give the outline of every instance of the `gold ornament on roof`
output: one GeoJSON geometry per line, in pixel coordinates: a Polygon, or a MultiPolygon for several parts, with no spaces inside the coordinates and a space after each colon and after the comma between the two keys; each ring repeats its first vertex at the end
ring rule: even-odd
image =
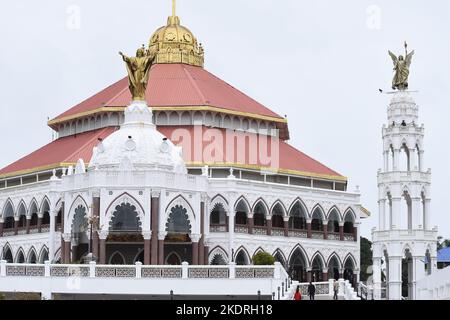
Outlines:
{"type": "Polygon", "coordinates": [[[167,25],[156,30],[149,40],[149,49],[151,53],[155,55],[155,63],[165,64],[182,63],[202,67],[204,66],[204,50],[198,42],[196,38],[190,30],[180,24],[180,19],[176,14],[176,0],[173,0],[172,7],[172,14],[167,21],[167,25]]]}
{"type": "Polygon", "coordinates": [[[119,53],[122,57],[126,64],[128,74],[129,84],[129,88],[132,95],[133,100],[145,101],[146,99],[145,95],[149,78],[150,69],[155,59],[155,55],[150,52],[150,50],[146,50],[144,45],[137,50],[136,57],[129,57],[120,52],[119,53]]]}
{"type": "Polygon", "coordinates": [[[414,50],[409,54],[407,48],[408,46],[405,40],[404,47],[405,45],[405,58],[401,54],[397,59],[397,56],[390,51],[388,51],[393,61],[394,65],[395,75],[392,84],[392,89],[407,90],[408,88],[409,69],[411,64],[412,58],[414,54],[414,50]]]}

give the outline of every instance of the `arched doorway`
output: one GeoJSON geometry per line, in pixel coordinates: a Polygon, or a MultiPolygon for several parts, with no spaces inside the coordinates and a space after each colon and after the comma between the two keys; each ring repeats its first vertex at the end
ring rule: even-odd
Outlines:
{"type": "Polygon", "coordinates": [[[355,265],[354,261],[353,260],[350,256],[348,256],[344,264],[344,275],[343,273],[344,280],[348,280],[355,288],[356,283],[356,279],[354,275],[355,265]]]}
{"type": "Polygon", "coordinates": [[[227,232],[228,230],[228,221],[227,217],[226,212],[222,203],[217,203],[211,212],[210,219],[210,231],[213,232],[227,232]]]}
{"type": "Polygon", "coordinates": [[[235,261],[236,265],[249,265],[250,263],[248,256],[242,248],[237,254],[236,257],[235,261]]]}
{"type": "Polygon", "coordinates": [[[307,264],[307,260],[305,256],[300,248],[296,248],[292,254],[289,260],[289,268],[288,272],[291,278],[296,281],[302,282],[306,282],[307,280],[306,270],[307,264]]]}
{"type": "Polygon", "coordinates": [[[323,276],[324,264],[323,260],[319,254],[316,254],[312,262],[311,267],[312,265],[311,272],[312,278],[310,279],[314,282],[319,282],[323,281],[323,276]]]}
{"type": "Polygon", "coordinates": [[[7,263],[13,263],[13,256],[11,250],[9,246],[5,246],[3,250],[3,260],[7,261],[7,263]]]}
{"type": "Polygon", "coordinates": [[[190,237],[192,228],[188,213],[188,209],[181,205],[176,205],[171,208],[166,225],[166,230],[167,234],[165,238],[164,247],[164,252],[168,252],[170,254],[165,254],[165,260],[167,264],[177,264],[179,259],[179,265],[183,260],[191,264],[192,264],[192,246],[191,237],[190,237]]]}
{"type": "Polygon", "coordinates": [[[83,205],[79,205],[79,206],[75,208],[75,212],[72,225],[71,234],[72,254],[71,261],[79,261],[81,256],[80,252],[83,251],[83,252],[87,250],[89,240],[87,234],[88,225],[87,214],[87,209],[83,205]]]}
{"type": "Polygon", "coordinates": [[[339,261],[335,255],[333,255],[329,261],[328,266],[328,278],[338,280],[340,277],[340,265],[339,261]]]}

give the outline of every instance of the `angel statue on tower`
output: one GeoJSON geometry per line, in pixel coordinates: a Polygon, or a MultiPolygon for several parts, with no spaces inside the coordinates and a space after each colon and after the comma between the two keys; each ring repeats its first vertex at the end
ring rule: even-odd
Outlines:
{"type": "Polygon", "coordinates": [[[401,55],[397,58],[397,56],[390,51],[388,51],[393,61],[394,65],[395,75],[392,84],[392,89],[404,90],[408,90],[408,84],[409,70],[414,52],[414,51],[408,54],[407,48],[407,44],[405,41],[405,49],[406,53],[405,58],[401,55]]]}

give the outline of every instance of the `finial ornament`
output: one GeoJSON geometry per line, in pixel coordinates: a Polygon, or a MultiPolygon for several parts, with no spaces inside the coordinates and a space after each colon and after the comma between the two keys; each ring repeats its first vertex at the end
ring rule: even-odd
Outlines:
{"type": "Polygon", "coordinates": [[[176,15],[176,0],[172,0],[172,16],[175,17],[176,15]]]}
{"type": "Polygon", "coordinates": [[[414,50],[408,54],[408,45],[406,40],[404,44],[405,48],[405,58],[401,55],[398,57],[390,51],[388,51],[393,61],[395,74],[392,84],[392,90],[399,90],[403,91],[408,89],[409,68],[411,64],[412,58],[415,52],[414,50]]]}
{"type": "Polygon", "coordinates": [[[155,59],[155,54],[151,54],[151,50],[146,50],[145,45],[141,45],[143,46],[137,50],[136,57],[129,57],[120,52],[119,53],[122,57],[126,65],[127,70],[128,74],[129,84],[129,88],[132,95],[133,101],[146,101],[146,91],[151,67],[155,59]]]}

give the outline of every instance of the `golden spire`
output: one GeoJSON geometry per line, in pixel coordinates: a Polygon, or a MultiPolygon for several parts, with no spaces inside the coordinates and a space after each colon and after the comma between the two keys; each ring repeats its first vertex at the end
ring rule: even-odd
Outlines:
{"type": "Polygon", "coordinates": [[[172,17],[175,17],[176,15],[176,0],[172,0],[172,17]]]}
{"type": "Polygon", "coordinates": [[[180,20],[176,15],[176,0],[172,0],[172,17],[171,15],[168,19],[168,25],[178,25],[180,24],[180,20]]]}

